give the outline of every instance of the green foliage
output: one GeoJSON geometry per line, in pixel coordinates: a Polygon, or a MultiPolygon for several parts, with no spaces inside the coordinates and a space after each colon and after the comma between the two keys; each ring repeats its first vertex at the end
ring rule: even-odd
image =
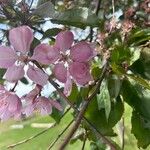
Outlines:
{"type": "Polygon", "coordinates": [[[123,104],[120,98],[118,97],[115,102],[112,102],[111,105],[111,112],[110,110],[109,118],[107,118],[105,113],[105,109],[103,108],[99,110],[98,107],[97,99],[96,98],[94,99],[93,100],[89,106],[85,115],[89,121],[91,121],[96,127],[103,135],[112,136],[116,135],[115,134],[112,128],[114,127],[116,123],[120,120],[123,114],[124,108],[123,109],[123,104]]]}
{"type": "Polygon", "coordinates": [[[4,80],[3,81],[3,77],[5,73],[5,69],[0,69],[0,83],[3,84],[4,80]]]}
{"type": "Polygon", "coordinates": [[[43,38],[49,38],[55,36],[61,31],[63,30],[59,28],[51,28],[53,29],[49,29],[46,31],[45,32],[43,35],[43,38]]]}
{"type": "Polygon", "coordinates": [[[75,8],[73,9],[67,10],[63,12],[61,12],[56,16],[58,17],[53,18],[51,21],[54,23],[61,24],[65,25],[78,27],[83,28],[87,27],[85,26],[90,26],[95,27],[99,26],[99,21],[96,15],[92,13],[92,11],[86,8],[75,8]]]}
{"type": "Polygon", "coordinates": [[[145,122],[144,118],[138,113],[139,112],[133,111],[132,116],[132,132],[135,136],[138,142],[138,147],[141,148],[139,147],[146,148],[150,143],[150,125],[149,127],[145,127],[144,124],[144,120],[145,122]]]}

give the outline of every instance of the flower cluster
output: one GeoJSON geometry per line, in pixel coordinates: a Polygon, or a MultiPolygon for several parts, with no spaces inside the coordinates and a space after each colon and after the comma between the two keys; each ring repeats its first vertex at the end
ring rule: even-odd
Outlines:
{"type": "Polygon", "coordinates": [[[53,73],[58,81],[59,81],[65,84],[64,89],[65,95],[69,95],[72,85],[72,79],[78,84],[81,86],[87,85],[86,84],[93,79],[90,73],[90,65],[89,61],[96,55],[96,53],[90,44],[84,41],[79,42],[73,45],[74,37],[71,31],[62,31],[57,35],[55,43],[52,47],[46,44],[43,44],[35,48],[32,58],[33,59],[43,64],[54,64],[53,73]]]}
{"type": "Polygon", "coordinates": [[[84,41],[74,43],[74,37],[72,32],[68,31],[62,31],[56,36],[56,40],[54,45],[42,44],[37,45],[33,51],[33,55],[31,57],[30,47],[34,37],[31,28],[27,26],[23,26],[14,28],[9,31],[9,35],[10,47],[6,46],[0,46],[0,68],[5,68],[7,70],[4,77],[7,81],[15,83],[26,75],[30,79],[36,84],[36,87],[29,93],[21,98],[18,97],[14,92],[10,92],[5,89],[1,85],[0,90],[0,119],[4,120],[11,117],[21,116],[22,113],[28,116],[32,114],[34,110],[39,110],[42,115],[49,114],[52,112],[52,106],[61,111],[62,109],[58,102],[47,98],[40,95],[43,86],[47,83],[48,79],[48,75],[42,70],[36,66],[33,62],[36,61],[40,64],[47,65],[52,65],[53,69],[52,71],[54,75],[58,81],[64,83],[64,91],[66,95],[70,94],[72,87],[73,80],[77,85],[83,86],[89,83],[89,81],[92,81],[92,77],[90,73],[90,61],[96,54],[94,50],[90,44],[84,41]],[[24,99],[26,102],[25,106],[22,110],[22,102],[24,99]],[[23,69],[26,65],[27,70],[23,69]]]}

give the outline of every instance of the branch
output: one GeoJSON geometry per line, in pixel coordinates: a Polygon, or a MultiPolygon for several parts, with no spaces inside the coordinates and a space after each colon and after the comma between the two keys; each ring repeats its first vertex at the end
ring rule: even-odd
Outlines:
{"type": "MultiPolygon", "coordinates": [[[[57,124],[57,123],[56,121],[53,125],[53,126],[50,127],[45,129],[45,130],[42,131],[26,139],[14,144],[7,146],[7,149],[16,147],[17,146],[24,144],[30,141],[43,134],[49,130],[50,129],[56,126],[57,124]]],[[[61,117],[60,120],[61,121],[64,116],[68,113],[71,108],[70,106],[61,117]]]]}
{"type": "Polygon", "coordinates": [[[58,136],[53,143],[49,146],[47,150],[50,150],[55,144],[59,139],[65,132],[71,125],[72,124],[74,120],[72,120],[65,128],[58,136]]]}

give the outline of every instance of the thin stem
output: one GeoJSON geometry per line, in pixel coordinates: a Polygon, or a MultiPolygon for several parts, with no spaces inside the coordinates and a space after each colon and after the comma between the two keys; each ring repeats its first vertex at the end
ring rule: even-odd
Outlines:
{"type": "Polygon", "coordinates": [[[33,4],[34,0],[31,0],[31,1],[29,8],[29,12],[33,4]]]}
{"type": "Polygon", "coordinates": [[[115,4],[114,0],[112,0],[112,4],[113,14],[113,19],[115,16],[114,17],[115,12],[115,4]]]}
{"type": "MultiPolygon", "coordinates": [[[[14,144],[7,146],[7,149],[16,147],[17,146],[24,144],[30,141],[43,134],[49,130],[50,129],[56,126],[57,124],[57,122],[55,122],[51,127],[47,128],[44,130],[26,139],[14,144]]],[[[70,111],[71,107],[69,107],[65,112],[60,119],[60,122],[64,116],[70,111]]]]}
{"type": "Polygon", "coordinates": [[[53,147],[55,144],[66,131],[71,125],[72,124],[74,120],[72,120],[65,128],[58,136],[53,143],[49,146],[47,150],[50,150],[52,147],[53,149],[53,147]]]}
{"type": "Polygon", "coordinates": [[[11,92],[14,92],[16,87],[18,83],[17,81],[14,86],[11,90],[11,92]]]}
{"type": "Polygon", "coordinates": [[[98,15],[100,8],[101,4],[101,0],[98,0],[97,6],[96,9],[95,13],[98,17],[98,15]]]}
{"type": "Polygon", "coordinates": [[[87,132],[85,131],[83,143],[81,150],[84,150],[85,148],[85,146],[87,138],[87,132]]]}

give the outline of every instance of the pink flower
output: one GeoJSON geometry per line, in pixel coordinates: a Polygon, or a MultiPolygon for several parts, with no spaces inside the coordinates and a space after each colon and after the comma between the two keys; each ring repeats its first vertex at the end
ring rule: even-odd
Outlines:
{"type": "Polygon", "coordinates": [[[3,121],[8,119],[12,117],[18,118],[21,114],[21,111],[22,105],[21,101],[17,95],[12,92],[10,92],[6,90],[1,86],[0,89],[0,119],[3,121]]]}
{"type": "MultiPolygon", "coordinates": [[[[20,27],[14,28],[9,31],[9,40],[11,44],[11,47],[1,46],[0,47],[0,67],[3,68],[7,68],[7,70],[4,76],[8,82],[16,82],[22,78],[23,78],[24,74],[25,74],[24,67],[27,63],[28,64],[30,59],[29,58],[30,46],[33,40],[33,33],[29,26],[22,26],[20,27]]],[[[34,73],[38,74],[38,77],[37,78],[35,78],[29,73],[28,73],[28,77],[33,81],[38,84],[42,85],[46,84],[48,78],[45,73],[36,69],[31,73],[35,72],[34,73]],[[38,81],[42,78],[43,78],[43,81],[41,82],[38,81]]],[[[30,65],[29,68],[30,71],[27,71],[30,72],[33,68],[34,67],[30,65]]],[[[40,47],[40,46],[41,45],[37,46],[40,47]]]]}
{"type": "Polygon", "coordinates": [[[90,64],[86,63],[74,62],[69,65],[69,69],[70,73],[74,79],[78,84],[83,85],[87,84],[88,82],[92,80],[92,75],[91,77],[89,65],[90,64]]]}
{"type": "Polygon", "coordinates": [[[56,101],[49,99],[45,97],[40,96],[41,88],[42,87],[36,86],[35,89],[34,89],[21,99],[25,99],[27,103],[27,105],[24,110],[23,113],[27,114],[26,115],[26,116],[30,116],[32,115],[34,111],[38,111],[42,114],[40,115],[47,115],[52,113],[52,107],[54,107],[59,110],[62,111],[62,108],[60,104],[56,101]]]}
{"type": "Polygon", "coordinates": [[[59,49],[62,56],[58,63],[54,66],[53,72],[55,76],[60,82],[65,83],[65,93],[70,93],[66,91],[68,90],[67,89],[71,90],[69,89],[72,87],[71,80],[70,76],[67,76],[67,74],[71,75],[74,80],[80,85],[84,85],[88,83],[88,82],[92,80],[92,78],[90,74],[90,68],[86,66],[88,66],[88,62],[95,56],[95,52],[91,45],[86,42],[82,41],[75,44],[76,45],[72,45],[73,43],[73,34],[69,31],[63,31],[65,32],[61,32],[57,35],[56,40],[55,46],[59,49]],[[86,72],[85,75],[82,70],[83,68],[86,72]],[[80,78],[76,76],[77,75],[81,76],[80,77],[80,78]],[[69,54],[67,51],[69,48],[69,54]],[[79,70],[82,71],[80,74],[79,70]],[[68,65],[65,65],[66,64],[68,65]],[[70,68],[72,69],[69,69],[70,68]]]}

